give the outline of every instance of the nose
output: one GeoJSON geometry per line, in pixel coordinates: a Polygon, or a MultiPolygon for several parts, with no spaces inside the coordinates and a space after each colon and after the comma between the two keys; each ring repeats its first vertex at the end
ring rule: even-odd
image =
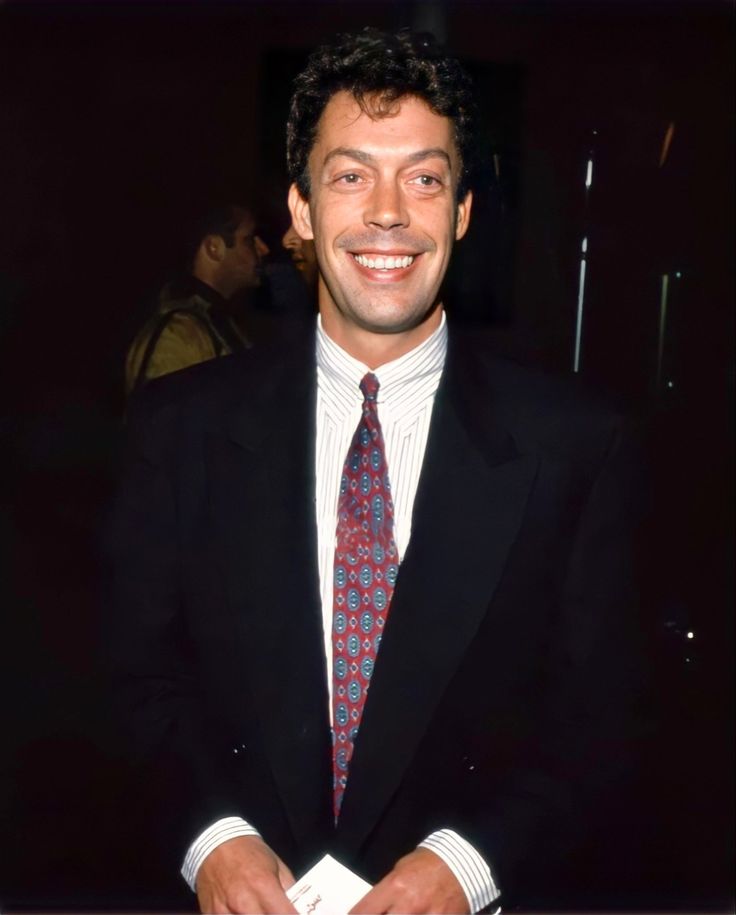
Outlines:
{"type": "Polygon", "coordinates": [[[292,250],[298,247],[300,240],[294,229],[293,225],[291,225],[284,234],[282,238],[282,246],[287,250],[292,250]]]}
{"type": "Polygon", "coordinates": [[[365,211],[364,221],[366,225],[379,227],[385,230],[408,226],[409,219],[404,200],[399,183],[393,180],[379,180],[376,183],[365,211]]]}
{"type": "Polygon", "coordinates": [[[260,237],[256,235],[255,238],[255,244],[256,252],[261,259],[266,256],[271,252],[268,246],[260,237]]]}

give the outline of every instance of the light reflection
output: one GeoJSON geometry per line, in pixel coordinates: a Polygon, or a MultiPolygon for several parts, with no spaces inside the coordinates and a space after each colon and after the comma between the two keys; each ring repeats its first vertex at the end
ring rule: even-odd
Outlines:
{"type": "Polygon", "coordinates": [[[575,345],[573,367],[573,372],[578,374],[580,367],[582,331],[586,270],[586,258],[588,243],[587,236],[583,238],[581,249],[582,255],[580,263],[579,284],[576,323],[575,345]]]}
{"type": "Polygon", "coordinates": [[[665,132],[659,160],[659,168],[663,167],[668,157],[675,131],[675,122],[670,122],[665,132]]]}

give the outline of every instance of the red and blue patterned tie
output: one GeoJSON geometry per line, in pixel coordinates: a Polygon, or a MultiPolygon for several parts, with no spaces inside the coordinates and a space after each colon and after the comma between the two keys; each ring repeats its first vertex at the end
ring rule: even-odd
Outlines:
{"type": "Polygon", "coordinates": [[[350,446],[341,477],[334,562],[332,647],[333,651],[333,742],[334,814],[338,817],[347,781],[348,771],[398,571],[398,553],[393,535],[393,510],[383,436],[377,413],[378,378],[370,372],[362,379],[360,386],[364,396],[362,415],[350,446]]]}

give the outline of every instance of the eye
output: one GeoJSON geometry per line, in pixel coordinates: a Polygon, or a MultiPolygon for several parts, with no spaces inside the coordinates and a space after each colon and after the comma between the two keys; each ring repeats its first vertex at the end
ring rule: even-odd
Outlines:
{"type": "Polygon", "coordinates": [[[362,180],[360,175],[356,173],[346,173],[348,174],[341,175],[336,178],[336,182],[349,185],[356,185],[362,180]]]}
{"type": "Polygon", "coordinates": [[[440,187],[443,183],[434,175],[424,174],[413,177],[410,182],[423,188],[431,189],[440,187]]]}

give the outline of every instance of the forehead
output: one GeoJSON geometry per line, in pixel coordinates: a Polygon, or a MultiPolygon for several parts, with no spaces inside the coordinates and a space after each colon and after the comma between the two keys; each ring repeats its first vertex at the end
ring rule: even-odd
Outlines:
{"type": "Polygon", "coordinates": [[[442,149],[455,165],[459,159],[450,119],[434,113],[423,100],[413,96],[407,96],[394,103],[386,115],[374,117],[362,110],[355,98],[345,90],[335,94],[327,104],[318,123],[317,136],[310,157],[314,166],[320,167],[328,156],[342,149],[363,151],[374,155],[408,157],[420,150],[431,149],[442,149]]]}

